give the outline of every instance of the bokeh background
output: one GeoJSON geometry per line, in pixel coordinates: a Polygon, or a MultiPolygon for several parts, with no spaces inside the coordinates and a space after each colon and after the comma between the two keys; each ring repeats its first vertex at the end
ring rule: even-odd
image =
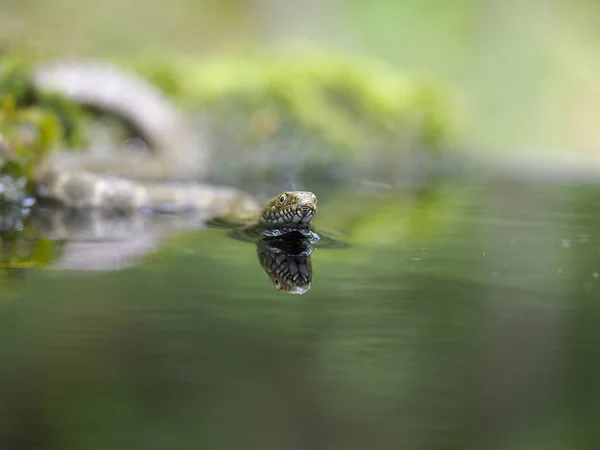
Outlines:
{"type": "MultiPolygon", "coordinates": [[[[193,448],[238,449],[406,449],[545,450],[597,449],[600,394],[598,387],[600,252],[598,190],[592,187],[552,186],[492,178],[435,183],[413,191],[353,180],[348,190],[321,189],[318,227],[342,234],[350,248],[314,251],[314,284],[307,296],[285,296],[275,290],[258,264],[255,246],[228,238],[221,230],[207,229],[180,235],[137,267],[105,273],[65,273],[58,271],[15,271],[2,280],[0,303],[0,448],[68,450],[193,448]]],[[[399,71],[439,80],[454,93],[465,116],[461,145],[482,155],[508,158],[528,152],[598,156],[599,77],[600,2],[589,0],[361,0],[173,0],[169,2],[154,0],[0,0],[0,42],[45,57],[89,56],[123,60],[166,54],[208,58],[307,42],[386,61],[399,71]]]]}
{"type": "Polygon", "coordinates": [[[598,128],[596,124],[600,105],[598,46],[600,42],[600,3],[590,0],[459,0],[451,2],[437,0],[310,0],[299,2],[288,0],[174,0],[168,3],[156,0],[108,0],[101,2],[73,0],[2,0],[0,15],[0,41],[18,42],[46,55],[126,56],[157,52],[204,56],[248,51],[262,45],[277,45],[296,40],[310,40],[349,52],[383,58],[403,70],[436,77],[456,89],[467,111],[469,129],[467,136],[481,151],[503,152],[531,150],[580,152],[588,155],[597,153],[598,128]]]}

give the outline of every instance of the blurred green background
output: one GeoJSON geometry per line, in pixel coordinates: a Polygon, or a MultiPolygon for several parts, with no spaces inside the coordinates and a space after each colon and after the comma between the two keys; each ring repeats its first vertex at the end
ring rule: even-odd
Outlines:
{"type": "Polygon", "coordinates": [[[227,53],[242,53],[263,45],[274,45],[295,40],[309,40],[346,51],[383,58],[403,70],[436,77],[456,90],[467,112],[469,128],[467,135],[472,145],[490,152],[518,152],[527,149],[578,152],[593,156],[596,151],[598,110],[600,105],[599,64],[596,57],[600,36],[597,24],[600,19],[600,2],[588,0],[457,0],[452,2],[429,0],[332,0],[296,2],[289,0],[174,0],[169,3],[156,0],[107,0],[100,2],[73,0],[1,0],[0,41],[27,47],[37,54],[61,56],[73,55],[123,57],[157,53],[174,53],[203,56],[227,53]]]}
{"type": "MultiPolygon", "coordinates": [[[[315,286],[307,296],[289,298],[277,293],[257,263],[254,245],[234,241],[215,229],[179,236],[138,267],[105,274],[12,271],[3,281],[0,318],[0,448],[20,449],[195,448],[320,449],[596,449],[599,394],[597,386],[600,264],[598,190],[492,180],[471,187],[468,181],[435,185],[421,193],[361,184],[345,191],[317,190],[321,206],[316,226],[340,233],[353,245],[346,249],[314,251],[315,286]]],[[[594,155],[600,95],[596,50],[600,41],[600,2],[555,0],[359,1],[214,0],[210,1],[106,0],[99,2],[68,0],[1,0],[0,41],[43,57],[92,56],[119,59],[169,54],[207,58],[306,40],[352,54],[381,58],[403,71],[435,78],[455,91],[467,114],[466,144],[491,155],[536,150],[594,155]]],[[[50,253],[47,246],[36,248],[38,256],[50,253]]]]}

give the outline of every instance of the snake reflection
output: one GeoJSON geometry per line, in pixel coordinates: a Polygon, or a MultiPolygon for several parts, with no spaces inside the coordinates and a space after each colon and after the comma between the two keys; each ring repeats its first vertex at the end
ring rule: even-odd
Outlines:
{"type": "MultiPolygon", "coordinates": [[[[0,233],[0,239],[4,252],[12,253],[9,248],[18,249],[19,261],[35,259],[33,246],[39,238],[57,242],[61,253],[55,255],[50,267],[69,270],[117,270],[137,265],[142,262],[141,258],[161,246],[161,241],[179,230],[201,227],[207,223],[203,217],[168,215],[161,218],[139,214],[117,215],[99,211],[80,211],[69,209],[36,210],[29,216],[22,216],[17,213],[7,214],[2,229],[7,228],[6,232],[0,233]],[[30,229],[27,233],[10,232],[16,229],[30,229]],[[15,241],[20,234],[23,239],[15,241]]],[[[278,291],[293,294],[304,294],[310,290],[313,276],[311,258],[314,243],[324,238],[313,230],[311,221],[304,225],[302,218],[307,214],[297,216],[297,224],[286,222],[287,226],[267,225],[264,221],[256,222],[251,226],[227,227],[229,237],[255,244],[259,263],[278,291]]],[[[16,262],[6,254],[2,259],[7,267],[16,262]]],[[[24,266],[31,268],[39,266],[32,260],[24,266]]],[[[308,216],[312,217],[316,211],[312,209],[308,216]]]]}
{"type": "Polygon", "coordinates": [[[293,231],[278,237],[271,237],[260,239],[256,244],[259,263],[279,291],[292,294],[305,294],[311,288],[313,275],[311,261],[312,245],[310,241],[304,234],[297,231],[293,231]]]}

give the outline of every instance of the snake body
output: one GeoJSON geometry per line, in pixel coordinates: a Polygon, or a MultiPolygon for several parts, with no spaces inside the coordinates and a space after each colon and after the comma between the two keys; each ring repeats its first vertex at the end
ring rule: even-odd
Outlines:
{"type": "Polygon", "coordinates": [[[36,68],[32,77],[33,86],[38,90],[57,93],[79,104],[114,115],[128,125],[149,147],[147,154],[140,154],[125,148],[118,151],[54,152],[41,169],[37,181],[39,197],[75,209],[103,209],[123,211],[136,211],[142,209],[177,211],[187,210],[208,212],[210,216],[218,217],[236,225],[308,225],[316,209],[316,198],[313,193],[293,192],[280,194],[262,208],[252,196],[234,187],[197,183],[208,171],[208,153],[198,136],[189,129],[182,115],[163,93],[142,78],[108,64],[93,62],[62,62],[42,65],[36,68]]]}
{"type": "MultiPolygon", "coordinates": [[[[74,102],[117,118],[145,143],[145,148],[109,144],[103,148],[96,142],[84,151],[55,150],[38,168],[35,178],[39,205],[31,211],[25,209],[43,237],[64,242],[63,253],[53,266],[60,269],[113,270],[136,264],[138,258],[156,249],[165,236],[183,228],[197,227],[212,222],[227,224],[231,236],[256,243],[259,263],[279,291],[294,294],[304,294],[311,288],[312,278],[311,254],[312,244],[322,238],[312,229],[312,220],[317,212],[317,198],[311,191],[285,191],[262,205],[251,195],[237,188],[199,182],[209,173],[209,161],[207,149],[197,134],[191,130],[176,107],[157,89],[141,78],[110,65],[94,62],[60,62],[37,67],[31,79],[34,90],[56,93],[74,102]],[[149,212],[174,212],[182,214],[145,214],[149,212]]],[[[15,225],[10,229],[24,229],[15,225]]]]}
{"type": "Polygon", "coordinates": [[[208,152],[198,134],[191,131],[178,110],[160,91],[140,77],[107,64],[92,62],[60,62],[37,67],[32,76],[33,88],[46,92],[57,93],[79,104],[117,117],[146,144],[148,150],[140,153],[129,148],[89,149],[77,152],[59,150],[53,153],[40,168],[36,178],[38,199],[51,204],[59,204],[60,208],[43,209],[36,219],[50,238],[69,240],[67,255],[57,265],[62,268],[104,269],[122,267],[124,259],[146,253],[156,245],[156,236],[164,234],[165,229],[190,224],[185,217],[178,223],[172,217],[157,226],[139,211],[194,212],[193,220],[203,222],[215,219],[225,223],[256,243],[259,262],[277,289],[284,292],[302,294],[310,289],[312,278],[310,255],[313,241],[305,237],[312,232],[312,220],[317,211],[317,198],[312,192],[286,191],[274,197],[262,206],[250,194],[233,187],[199,183],[209,170],[208,152]],[[292,238],[294,229],[306,232],[292,238]],[[107,240],[113,242],[113,246],[106,246],[107,240]]]}
{"type": "Polygon", "coordinates": [[[99,152],[88,154],[58,152],[54,155],[53,168],[87,170],[138,179],[185,180],[200,178],[206,175],[208,168],[208,154],[198,133],[190,129],[181,113],[161,91],[139,76],[106,63],[91,61],[72,62],[64,61],[38,65],[33,72],[31,79],[33,86],[40,91],[57,93],[73,102],[116,116],[149,146],[152,153],[149,158],[127,152],[103,154],[99,152]]]}

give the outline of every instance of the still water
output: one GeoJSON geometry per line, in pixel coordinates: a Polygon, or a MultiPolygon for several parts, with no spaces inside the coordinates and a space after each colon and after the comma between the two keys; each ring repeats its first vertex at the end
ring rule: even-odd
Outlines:
{"type": "Polygon", "coordinates": [[[316,192],[321,202],[315,225],[345,246],[315,246],[310,256],[313,274],[311,289],[301,296],[278,292],[258,261],[256,244],[230,238],[223,230],[208,228],[180,232],[138,263],[117,271],[36,270],[5,277],[0,302],[0,449],[94,450],[131,449],[578,449],[597,448],[597,419],[600,413],[597,371],[600,336],[600,191],[590,187],[531,184],[500,180],[442,184],[411,193],[387,187],[357,185],[344,190],[316,192]]]}

